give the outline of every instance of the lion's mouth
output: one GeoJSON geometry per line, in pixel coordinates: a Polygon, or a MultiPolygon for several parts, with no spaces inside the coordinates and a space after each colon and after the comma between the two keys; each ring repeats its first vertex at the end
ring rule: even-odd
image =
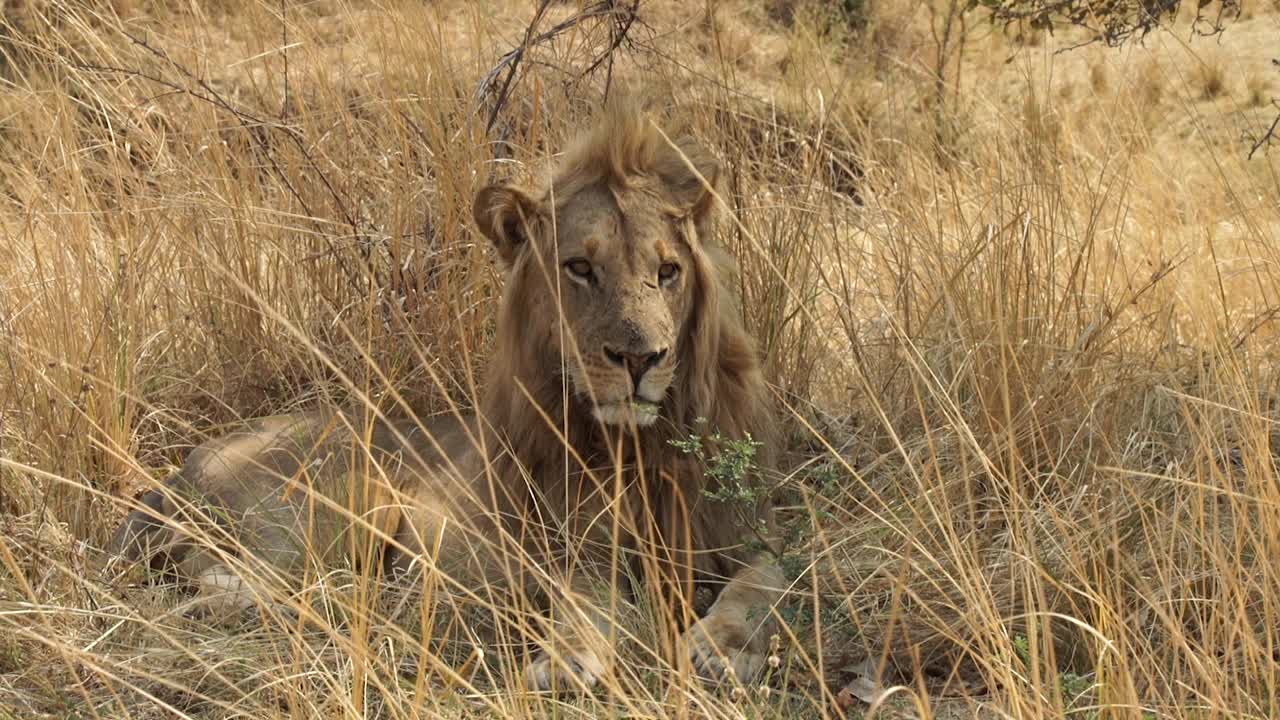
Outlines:
{"type": "Polygon", "coordinates": [[[596,405],[593,411],[595,418],[604,424],[647,426],[655,422],[658,416],[660,407],[659,403],[639,398],[631,398],[612,403],[604,403],[596,405]]]}

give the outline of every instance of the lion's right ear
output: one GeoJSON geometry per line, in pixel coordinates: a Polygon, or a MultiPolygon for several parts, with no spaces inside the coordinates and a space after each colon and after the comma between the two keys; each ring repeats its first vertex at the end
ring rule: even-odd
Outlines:
{"type": "Polygon", "coordinates": [[[683,137],[667,148],[656,163],[655,172],[664,182],[671,197],[679,211],[701,225],[715,212],[715,189],[720,173],[720,164],[714,155],[698,144],[693,138],[683,137]]]}
{"type": "Polygon", "coordinates": [[[477,193],[473,205],[473,217],[478,227],[492,243],[505,266],[510,267],[528,239],[528,233],[536,220],[538,211],[536,201],[516,186],[506,183],[498,183],[484,187],[477,193]]]}

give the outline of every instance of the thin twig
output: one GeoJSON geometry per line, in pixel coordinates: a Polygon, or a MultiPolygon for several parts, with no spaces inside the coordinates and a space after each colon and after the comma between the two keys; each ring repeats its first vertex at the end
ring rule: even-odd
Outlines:
{"type": "MultiPolygon", "coordinates": [[[[1262,148],[1270,145],[1272,141],[1276,139],[1277,128],[1280,128],[1280,111],[1272,121],[1269,127],[1252,145],[1248,155],[1248,159],[1252,159],[1255,153],[1262,148]]],[[[1276,107],[1280,109],[1280,102],[1275,102],[1276,107]]]]}
{"type": "Polygon", "coordinates": [[[1252,336],[1266,324],[1276,318],[1280,313],[1280,305],[1257,315],[1250,323],[1248,327],[1239,334],[1232,344],[1233,349],[1240,349],[1251,336],[1252,336]]]}
{"type": "Polygon", "coordinates": [[[630,7],[621,12],[615,12],[615,23],[610,26],[611,43],[579,77],[585,77],[591,74],[607,59],[608,64],[607,68],[604,94],[607,99],[611,88],[613,73],[614,53],[627,39],[629,31],[638,18],[638,12],[640,0],[634,0],[630,7]]]}
{"type": "MultiPolygon", "coordinates": [[[[198,91],[162,77],[134,69],[74,61],[76,67],[90,71],[115,73],[146,80],[213,105],[235,117],[242,130],[249,131],[255,126],[282,132],[301,154],[324,188],[347,226],[365,264],[370,284],[381,285],[369,248],[362,243],[358,224],[343,198],[312,156],[300,132],[288,125],[264,119],[233,105],[206,81],[196,75],[161,49],[123,29],[121,33],[135,44],[166,63],[199,89],[198,91]]],[[[272,170],[307,216],[316,217],[310,206],[278,163],[267,140],[259,133],[247,132],[272,170]]],[[[344,274],[353,287],[361,286],[360,276],[346,262],[343,256],[325,236],[325,240],[344,274]]]]}
{"type": "Polygon", "coordinates": [[[492,88],[498,74],[505,65],[507,69],[506,76],[486,124],[486,134],[491,132],[501,109],[505,103],[520,63],[527,49],[535,42],[541,42],[546,33],[535,40],[532,35],[552,0],[541,0],[534,17],[526,29],[523,43],[502,56],[497,65],[484,79],[478,92],[478,98],[482,99],[492,88]]]}
{"type": "Polygon", "coordinates": [[[289,47],[286,11],[286,0],[281,0],[280,4],[280,8],[282,39],[281,43],[283,60],[283,96],[281,106],[280,116],[282,121],[287,119],[289,104],[289,64],[288,51],[289,47]]]}
{"type": "Polygon", "coordinates": [[[540,34],[535,34],[551,0],[542,0],[525,32],[524,38],[520,45],[503,54],[495,65],[479,84],[476,94],[477,102],[482,103],[492,94],[495,99],[486,123],[486,134],[492,133],[501,110],[506,104],[519,68],[532,48],[552,40],[590,19],[607,17],[613,19],[608,46],[591,62],[580,78],[589,75],[605,62],[609,62],[606,95],[612,78],[612,56],[628,39],[628,34],[639,18],[640,0],[633,0],[629,6],[621,6],[618,0],[600,0],[540,34]]]}

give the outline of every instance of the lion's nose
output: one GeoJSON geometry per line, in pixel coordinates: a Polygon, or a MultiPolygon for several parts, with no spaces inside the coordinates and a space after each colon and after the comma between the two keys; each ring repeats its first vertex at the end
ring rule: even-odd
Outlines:
{"type": "Polygon", "coordinates": [[[656,351],[644,353],[637,353],[615,350],[605,345],[604,353],[609,362],[618,367],[626,369],[632,380],[633,386],[633,392],[638,390],[642,378],[647,371],[658,364],[666,355],[667,349],[661,349],[656,351]]]}

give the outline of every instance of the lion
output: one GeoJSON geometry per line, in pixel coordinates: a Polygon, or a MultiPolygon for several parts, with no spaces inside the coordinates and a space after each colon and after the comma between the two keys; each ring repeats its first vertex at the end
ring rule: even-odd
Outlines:
{"type": "Polygon", "coordinates": [[[267,599],[236,558],[249,554],[284,579],[346,561],[398,573],[441,572],[470,584],[526,577],[529,597],[552,595],[554,653],[548,641],[527,660],[522,676],[531,689],[591,688],[610,672],[617,658],[611,597],[620,576],[639,577],[672,614],[693,671],[710,682],[749,681],[764,666],[783,578],[768,549],[773,515],[767,500],[743,513],[724,508],[702,454],[682,451],[677,442],[713,429],[717,437],[752,441],[759,469],[773,466],[776,419],[756,349],[727,286],[729,260],[712,242],[719,163],[688,137],[672,142],[645,113],[619,104],[558,160],[548,181],[535,188],[507,182],[482,187],[473,200],[474,223],[492,246],[505,279],[489,366],[474,414],[452,413],[423,420],[387,420],[371,410],[303,413],[263,418],[192,450],[179,472],[139,501],[109,545],[115,554],[173,572],[212,597],[242,608],[267,599]],[[693,609],[696,589],[715,590],[715,600],[700,618],[693,609]]]}

